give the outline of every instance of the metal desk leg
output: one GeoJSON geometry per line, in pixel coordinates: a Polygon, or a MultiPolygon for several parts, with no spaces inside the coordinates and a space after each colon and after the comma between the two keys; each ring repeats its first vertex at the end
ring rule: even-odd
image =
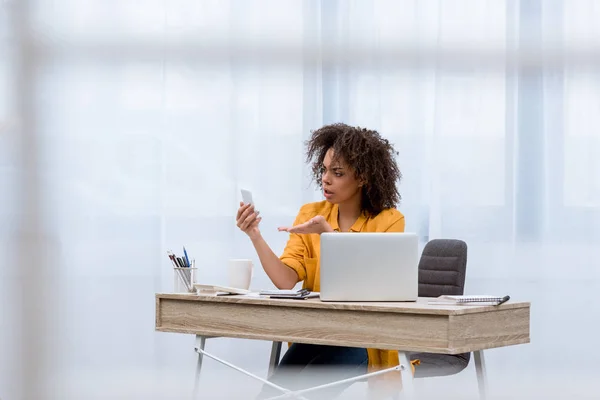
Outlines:
{"type": "Polygon", "coordinates": [[[272,375],[279,363],[282,343],[280,342],[272,342],[272,347],[269,366],[268,373],[269,378],[272,375]]]}
{"type": "Polygon", "coordinates": [[[474,352],[475,363],[475,367],[477,375],[477,379],[479,392],[479,396],[481,400],[485,400],[486,396],[487,383],[486,380],[486,373],[485,360],[483,350],[479,350],[474,352]]]}
{"type": "Polygon", "coordinates": [[[195,350],[198,355],[195,378],[194,391],[193,393],[194,399],[198,399],[199,390],[200,386],[200,376],[202,365],[203,358],[204,354],[203,353],[205,346],[206,338],[200,335],[196,335],[195,344],[195,350]]]}
{"type": "MultiPolygon", "coordinates": [[[[294,391],[281,387],[267,380],[257,376],[211,354],[207,353],[204,349],[206,337],[196,335],[196,343],[195,350],[199,355],[196,373],[196,380],[194,390],[194,399],[198,398],[200,372],[201,372],[202,360],[204,355],[214,360],[276,389],[284,394],[270,398],[269,400],[295,398],[303,400],[308,400],[302,394],[311,392],[342,384],[365,380],[365,379],[387,373],[393,371],[405,370],[403,374],[403,383],[405,387],[412,388],[412,382],[413,376],[408,358],[404,356],[403,364],[390,368],[369,373],[363,375],[305,389],[294,391]]],[[[273,364],[279,360],[278,356],[281,346],[281,342],[273,342],[271,359],[273,364]]]]}
{"type": "Polygon", "coordinates": [[[402,397],[406,399],[410,399],[414,398],[414,393],[413,378],[412,367],[407,353],[405,352],[399,351],[399,362],[401,367],[402,383],[402,397]]]}

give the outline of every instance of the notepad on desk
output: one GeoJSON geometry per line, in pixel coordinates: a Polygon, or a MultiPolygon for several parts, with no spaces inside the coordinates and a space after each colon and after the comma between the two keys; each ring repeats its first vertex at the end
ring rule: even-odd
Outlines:
{"type": "Polygon", "coordinates": [[[194,288],[196,289],[198,294],[204,294],[202,293],[221,295],[246,295],[251,293],[250,290],[241,289],[218,285],[209,284],[205,284],[195,283],[194,288]]]}
{"type": "Polygon", "coordinates": [[[262,296],[267,296],[271,298],[278,299],[299,299],[299,300],[311,298],[319,297],[319,292],[312,292],[305,289],[299,290],[263,290],[258,293],[262,296]]]}
{"type": "Polygon", "coordinates": [[[443,295],[429,301],[428,304],[437,305],[474,305],[478,306],[491,305],[499,305],[504,303],[510,299],[509,295],[503,296],[477,295],[466,296],[450,295],[443,295]]]}

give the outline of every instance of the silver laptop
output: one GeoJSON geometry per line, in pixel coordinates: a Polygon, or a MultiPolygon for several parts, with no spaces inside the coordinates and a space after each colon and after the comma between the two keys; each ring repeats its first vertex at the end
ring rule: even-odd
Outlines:
{"type": "Polygon", "coordinates": [[[418,236],[414,233],[347,233],[324,233],[320,235],[321,258],[320,263],[320,300],[325,301],[416,301],[418,296],[418,236]]]}

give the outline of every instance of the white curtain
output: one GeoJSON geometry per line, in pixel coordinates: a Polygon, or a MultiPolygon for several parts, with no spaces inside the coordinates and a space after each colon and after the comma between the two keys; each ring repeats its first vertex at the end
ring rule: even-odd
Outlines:
{"type": "MultiPolygon", "coordinates": [[[[203,1],[57,0],[33,2],[5,1],[0,3],[0,240],[2,251],[0,297],[0,399],[13,399],[29,389],[17,379],[37,364],[43,394],[77,398],[126,398],[133,394],[162,398],[185,393],[192,381],[194,362],[191,337],[154,333],[154,292],[169,291],[173,281],[165,251],[185,246],[199,265],[201,282],[224,283],[227,258],[253,258],[257,267],[253,286],[270,286],[247,239],[233,224],[241,186],[251,189],[263,216],[262,231],[276,253],[282,251],[286,238],[275,227],[292,222],[301,204],[321,199],[311,186],[303,152],[311,130],[338,121],[376,129],[395,144],[403,177],[400,189],[408,231],[418,232],[423,242],[435,238],[460,238],[470,245],[466,292],[504,294],[532,302],[532,344],[488,352],[490,387],[497,395],[519,390],[569,390],[549,383],[548,375],[581,379],[599,373],[593,344],[600,310],[595,294],[600,285],[597,251],[600,240],[600,24],[600,3],[593,0],[553,0],[203,1]],[[30,288],[44,291],[42,296],[27,297],[30,288]],[[31,340],[40,352],[23,352],[31,340]]],[[[219,339],[209,345],[215,352],[258,373],[266,373],[269,343],[219,339]]],[[[207,361],[206,390],[233,395],[258,389],[249,379],[234,387],[226,384],[239,376],[207,361]]],[[[474,395],[473,371],[439,381],[433,391],[459,382],[474,395]]]]}

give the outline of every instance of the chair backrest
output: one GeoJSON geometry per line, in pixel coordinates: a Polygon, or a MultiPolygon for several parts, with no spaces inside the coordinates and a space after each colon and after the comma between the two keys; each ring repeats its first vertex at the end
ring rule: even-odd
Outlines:
{"type": "Polygon", "coordinates": [[[419,264],[419,297],[437,297],[441,295],[463,295],[466,272],[467,256],[467,247],[466,243],[460,240],[446,239],[435,239],[428,242],[424,247],[419,264]]]}

